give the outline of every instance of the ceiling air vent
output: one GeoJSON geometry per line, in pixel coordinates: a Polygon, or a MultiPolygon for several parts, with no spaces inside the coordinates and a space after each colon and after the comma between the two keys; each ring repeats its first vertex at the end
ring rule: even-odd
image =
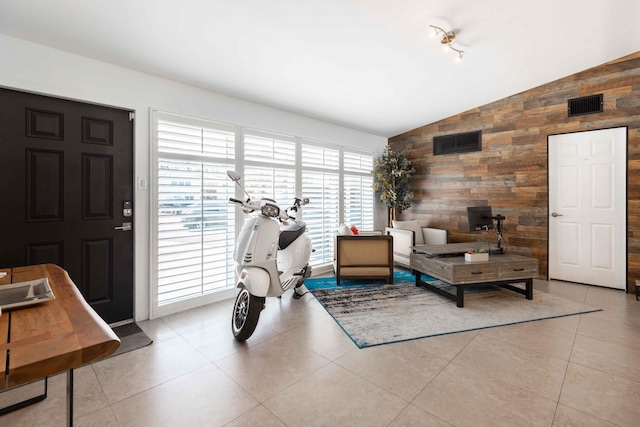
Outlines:
{"type": "Polygon", "coordinates": [[[478,151],[482,151],[481,131],[472,132],[448,135],[434,137],[433,142],[433,154],[436,155],[453,154],[478,151]]]}
{"type": "Polygon", "coordinates": [[[570,99],[568,101],[568,117],[594,113],[603,112],[603,94],[598,94],[600,95],[595,95],[578,98],[570,99]]]}

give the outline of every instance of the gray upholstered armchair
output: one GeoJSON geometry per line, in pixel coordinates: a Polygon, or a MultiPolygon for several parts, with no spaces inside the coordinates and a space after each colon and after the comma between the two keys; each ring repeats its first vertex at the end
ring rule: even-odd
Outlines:
{"type": "Polygon", "coordinates": [[[410,259],[411,247],[417,245],[432,245],[447,244],[448,237],[446,229],[444,230],[420,226],[417,220],[409,221],[393,221],[393,228],[387,227],[384,233],[394,237],[394,252],[393,257],[395,264],[408,268],[410,268],[410,259]]]}

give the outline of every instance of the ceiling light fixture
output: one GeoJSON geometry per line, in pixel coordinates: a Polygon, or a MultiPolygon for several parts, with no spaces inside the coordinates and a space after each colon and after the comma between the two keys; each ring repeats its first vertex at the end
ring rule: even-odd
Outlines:
{"type": "Polygon", "coordinates": [[[446,31],[439,27],[434,25],[430,25],[434,30],[434,35],[441,35],[441,43],[445,48],[445,50],[450,50],[455,52],[458,54],[457,61],[461,61],[465,52],[461,50],[454,47],[453,44],[456,37],[455,32],[451,31],[446,31]]]}

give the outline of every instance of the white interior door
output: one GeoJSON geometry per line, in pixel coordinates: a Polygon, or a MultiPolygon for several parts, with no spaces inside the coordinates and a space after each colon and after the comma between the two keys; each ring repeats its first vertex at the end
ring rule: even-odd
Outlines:
{"type": "Polygon", "coordinates": [[[549,278],[621,289],[626,289],[626,161],[627,131],[627,127],[550,136],[548,141],[549,177],[549,278]]]}

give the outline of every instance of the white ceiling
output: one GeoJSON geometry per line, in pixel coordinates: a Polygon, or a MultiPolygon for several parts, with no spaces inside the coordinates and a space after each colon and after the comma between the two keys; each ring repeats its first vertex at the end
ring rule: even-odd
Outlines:
{"type": "Polygon", "coordinates": [[[640,2],[636,0],[542,0],[532,1],[494,0],[179,0],[4,0],[0,1],[0,33],[277,108],[386,137],[392,136],[549,82],[640,50],[640,2]],[[437,38],[431,36],[430,23],[457,32],[457,47],[466,51],[465,60],[457,64],[453,52],[444,52],[437,38]]]}

